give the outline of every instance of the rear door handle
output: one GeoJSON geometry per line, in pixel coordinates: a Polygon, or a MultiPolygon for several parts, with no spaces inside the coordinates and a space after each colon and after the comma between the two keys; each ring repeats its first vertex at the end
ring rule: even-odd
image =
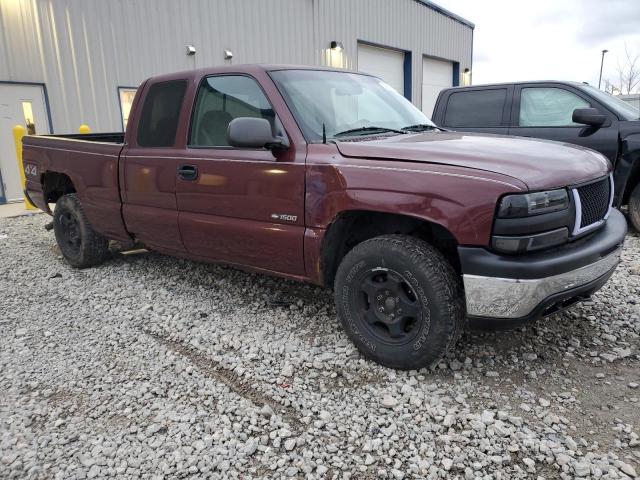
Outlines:
{"type": "Polygon", "coordinates": [[[178,167],[178,174],[181,179],[186,180],[192,181],[197,179],[198,175],[198,170],[197,166],[193,165],[182,165],[178,167]]]}

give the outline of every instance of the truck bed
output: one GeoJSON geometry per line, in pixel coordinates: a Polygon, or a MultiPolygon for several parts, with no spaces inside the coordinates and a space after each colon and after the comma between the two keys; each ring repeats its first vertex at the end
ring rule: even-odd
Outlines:
{"type": "Polygon", "coordinates": [[[78,133],[74,134],[64,134],[60,135],[56,134],[50,135],[41,135],[38,137],[51,138],[58,138],[94,142],[122,144],[124,143],[124,132],[109,132],[107,133],[94,133],[82,134],[78,133]]]}
{"type": "Polygon", "coordinates": [[[121,213],[121,199],[119,189],[119,159],[124,143],[124,133],[117,132],[84,134],[25,136],[23,140],[23,154],[26,176],[26,193],[39,208],[50,213],[48,203],[56,201],[56,190],[44,191],[45,178],[51,179],[51,175],[55,175],[55,182],[47,181],[47,185],[57,182],[64,182],[66,176],[74,186],[82,202],[84,212],[90,222],[101,226],[101,230],[110,238],[124,240],[129,238],[124,225],[121,213]]]}

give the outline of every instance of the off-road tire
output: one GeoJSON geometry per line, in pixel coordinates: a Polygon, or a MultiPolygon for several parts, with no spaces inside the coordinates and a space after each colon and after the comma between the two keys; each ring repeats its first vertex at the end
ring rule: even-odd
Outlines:
{"type": "Polygon", "coordinates": [[[87,219],[80,202],[76,194],[68,194],[59,198],[54,209],[53,218],[54,231],[57,243],[62,254],[69,264],[77,268],[86,268],[101,264],[109,255],[108,240],[94,230],[87,219]]]}
{"type": "MultiPolygon", "coordinates": [[[[387,367],[406,370],[435,366],[459,339],[464,329],[465,317],[462,287],[458,276],[449,262],[438,250],[423,240],[403,235],[384,235],[363,242],[354,247],[343,259],[337,271],[335,282],[335,299],[339,320],[350,338],[365,356],[387,367]],[[407,283],[413,293],[405,297],[419,305],[419,313],[409,320],[411,329],[407,335],[408,341],[403,344],[404,327],[401,333],[395,332],[395,338],[389,326],[372,316],[370,309],[375,306],[374,314],[386,317],[387,305],[384,290],[371,289],[371,285],[388,285],[389,274],[395,283],[400,275],[401,291],[407,291],[407,283]],[[385,337],[385,329],[389,330],[388,341],[385,337]],[[373,317],[373,325],[367,319],[373,317]],[[376,279],[377,271],[381,277],[376,279]]],[[[399,298],[392,295],[391,305],[402,305],[394,302],[399,298]]]]}
{"type": "Polygon", "coordinates": [[[636,231],[640,233],[640,182],[634,188],[630,195],[628,203],[628,216],[631,223],[633,227],[636,231]]]}

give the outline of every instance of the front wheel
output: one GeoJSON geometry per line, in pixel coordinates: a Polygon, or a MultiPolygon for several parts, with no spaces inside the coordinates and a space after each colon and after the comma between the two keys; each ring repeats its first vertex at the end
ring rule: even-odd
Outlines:
{"type": "Polygon", "coordinates": [[[68,194],[59,198],[54,209],[53,222],[56,240],[62,254],[69,264],[77,268],[87,268],[103,262],[108,257],[108,240],[98,233],[92,228],[83,211],[79,200],[75,194],[68,194]]]}
{"type": "Polygon", "coordinates": [[[640,183],[638,183],[633,190],[630,195],[628,205],[628,215],[631,223],[637,232],[640,232],[640,183]]]}
{"type": "Polygon", "coordinates": [[[458,340],[463,330],[464,320],[463,294],[456,272],[440,252],[422,240],[402,235],[385,235],[368,240],[353,248],[345,257],[338,268],[335,285],[335,299],[339,318],[348,335],[365,356],[387,367],[399,369],[416,369],[434,366],[458,340]]]}

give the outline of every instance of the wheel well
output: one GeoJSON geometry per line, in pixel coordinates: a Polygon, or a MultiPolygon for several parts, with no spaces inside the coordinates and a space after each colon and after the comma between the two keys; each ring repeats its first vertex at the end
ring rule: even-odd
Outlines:
{"type": "Polygon", "coordinates": [[[445,228],[439,224],[404,215],[360,210],[345,212],[339,215],[329,227],[323,241],[322,256],[322,267],[324,284],[332,288],[338,267],[344,257],[353,247],[368,239],[387,234],[403,234],[422,239],[434,246],[448,259],[457,272],[462,272],[457,251],[457,242],[454,236],[445,228]]]}
{"type": "Polygon", "coordinates": [[[42,178],[43,192],[47,203],[55,203],[63,195],[76,192],[75,186],[69,177],[65,174],[54,172],[45,172],[42,178]]]}

